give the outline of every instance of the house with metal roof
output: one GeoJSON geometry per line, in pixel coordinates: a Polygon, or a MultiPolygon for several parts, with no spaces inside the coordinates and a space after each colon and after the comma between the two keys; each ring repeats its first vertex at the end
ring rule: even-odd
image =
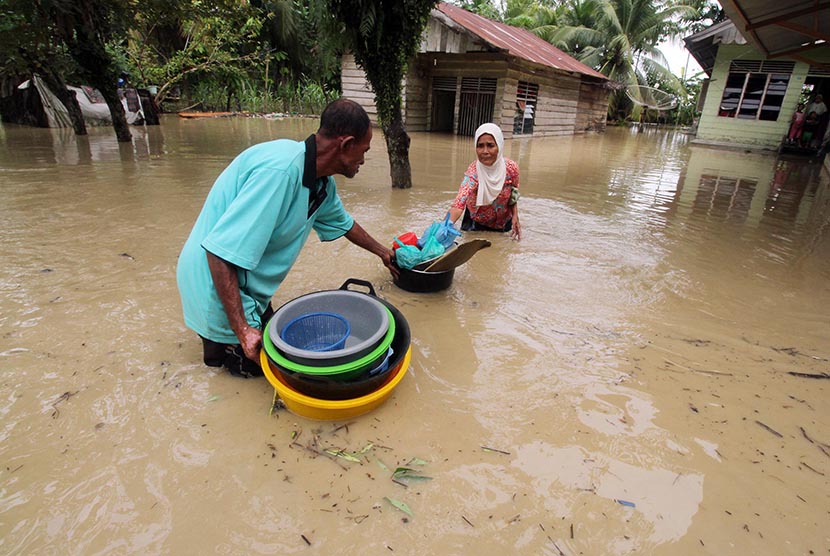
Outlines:
{"type": "Polygon", "coordinates": [[[811,136],[807,141],[790,139],[790,127],[799,104],[804,101],[806,113],[811,99],[821,94],[826,105],[830,100],[830,47],[823,37],[830,37],[830,4],[798,1],[784,3],[771,0],[725,0],[722,4],[729,19],[684,39],[687,49],[708,75],[701,93],[703,103],[695,142],[728,147],[815,152],[828,123],[828,114],[820,115],[820,122],[809,132],[811,136]]]}
{"type": "MultiPolygon", "coordinates": [[[[491,121],[501,126],[506,137],[517,136],[570,135],[604,131],[610,90],[607,77],[576,60],[527,30],[496,22],[446,3],[441,3],[432,11],[419,52],[410,63],[403,90],[403,117],[408,131],[452,132],[461,135],[472,135],[480,124],[491,121]]],[[[352,55],[344,55],[341,77],[343,96],[361,103],[374,120],[376,115],[373,93],[364,73],[355,63],[352,55]]]]}

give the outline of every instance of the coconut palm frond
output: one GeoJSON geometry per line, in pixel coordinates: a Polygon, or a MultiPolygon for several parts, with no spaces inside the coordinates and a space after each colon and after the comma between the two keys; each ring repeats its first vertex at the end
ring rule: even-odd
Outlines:
{"type": "Polygon", "coordinates": [[[359,33],[363,38],[370,36],[376,24],[376,19],[375,5],[372,3],[367,3],[362,12],[362,16],[359,27],[359,33]]]}

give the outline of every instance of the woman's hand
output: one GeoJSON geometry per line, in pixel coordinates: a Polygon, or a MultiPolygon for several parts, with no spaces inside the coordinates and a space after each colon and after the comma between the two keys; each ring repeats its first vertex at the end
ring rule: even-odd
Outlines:
{"type": "Polygon", "coordinates": [[[519,219],[518,210],[518,206],[517,204],[513,206],[511,238],[517,241],[521,241],[521,225],[519,219]]]}
{"type": "Polygon", "coordinates": [[[518,220],[514,220],[512,226],[511,234],[511,238],[517,241],[521,241],[521,226],[518,220]]]}

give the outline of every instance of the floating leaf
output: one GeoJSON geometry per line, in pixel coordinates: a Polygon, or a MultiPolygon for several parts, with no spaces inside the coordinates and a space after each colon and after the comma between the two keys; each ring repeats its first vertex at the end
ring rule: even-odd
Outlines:
{"type": "Polygon", "coordinates": [[[406,465],[415,465],[422,466],[427,464],[428,462],[422,459],[415,457],[410,460],[406,465]]]}
{"type": "Polygon", "coordinates": [[[388,467],[379,459],[377,459],[375,460],[378,466],[385,471],[388,471],[388,467]]]}
{"type": "Polygon", "coordinates": [[[353,462],[359,463],[362,461],[353,455],[338,449],[326,449],[325,452],[333,456],[342,458],[353,462]]]}
{"type": "Polygon", "coordinates": [[[369,444],[356,453],[360,454],[364,454],[366,453],[373,448],[374,445],[371,441],[369,444]]]}
{"type": "Polygon", "coordinates": [[[212,402],[220,399],[222,398],[218,395],[214,395],[207,399],[207,402],[212,402]]]}
{"type": "Polygon", "coordinates": [[[409,507],[405,503],[398,500],[387,497],[383,498],[393,506],[403,512],[413,517],[413,514],[409,507]]]}
{"type": "Polygon", "coordinates": [[[425,476],[419,474],[419,471],[411,468],[403,467],[397,467],[393,474],[391,478],[398,480],[432,480],[432,477],[425,476]]]}

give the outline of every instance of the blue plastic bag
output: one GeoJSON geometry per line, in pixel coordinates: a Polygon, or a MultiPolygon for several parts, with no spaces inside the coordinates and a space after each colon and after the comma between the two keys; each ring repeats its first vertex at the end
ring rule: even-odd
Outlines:
{"type": "Polygon", "coordinates": [[[420,249],[416,246],[404,245],[395,250],[395,259],[397,266],[403,269],[411,269],[421,261],[421,254],[420,249]]]}
{"type": "Polygon", "coordinates": [[[419,263],[436,258],[444,254],[445,248],[437,239],[436,237],[431,237],[426,241],[421,249],[421,255],[422,259],[419,263]]]}
{"type": "Polygon", "coordinates": [[[435,258],[443,254],[445,250],[435,237],[429,237],[421,250],[417,246],[405,245],[398,248],[395,252],[395,257],[396,263],[400,268],[407,269],[411,269],[422,262],[435,258]]]}
{"type": "Polygon", "coordinates": [[[429,238],[433,237],[446,249],[451,246],[456,238],[462,236],[461,232],[456,229],[450,219],[450,213],[448,212],[443,222],[435,221],[427,228],[417,243],[418,247],[423,248],[429,238]]]}

